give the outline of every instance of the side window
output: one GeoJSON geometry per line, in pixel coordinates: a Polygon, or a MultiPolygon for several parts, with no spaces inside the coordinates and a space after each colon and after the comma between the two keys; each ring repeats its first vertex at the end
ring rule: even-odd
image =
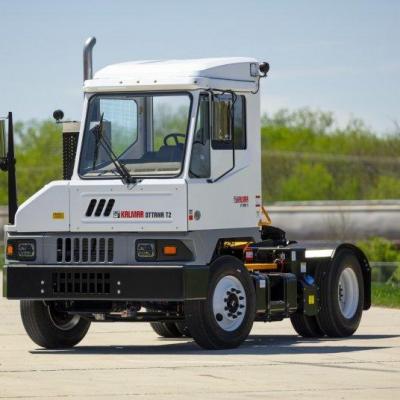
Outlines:
{"type": "MultiPolygon", "coordinates": [[[[179,143],[184,144],[186,140],[187,128],[190,106],[190,98],[186,95],[170,95],[168,96],[154,96],[153,99],[153,151],[159,151],[161,147],[165,145],[165,138],[172,134],[176,134],[175,138],[179,138],[179,143]]],[[[169,145],[175,146],[174,136],[167,141],[168,146],[169,145]]]]}
{"type": "Polygon", "coordinates": [[[234,105],[234,129],[235,145],[235,149],[246,149],[246,107],[245,96],[238,96],[236,101],[234,105]]]}
{"type": "Polygon", "coordinates": [[[210,164],[210,131],[209,108],[209,102],[208,95],[201,95],[199,101],[199,106],[193,143],[189,171],[189,176],[192,178],[209,178],[211,169],[210,164]]]}
{"type": "Polygon", "coordinates": [[[214,96],[213,111],[213,124],[212,145],[213,149],[232,149],[232,132],[234,133],[235,149],[246,149],[246,111],[245,96],[237,96],[236,100],[233,105],[232,96],[223,94],[225,95],[220,95],[214,96]]]}

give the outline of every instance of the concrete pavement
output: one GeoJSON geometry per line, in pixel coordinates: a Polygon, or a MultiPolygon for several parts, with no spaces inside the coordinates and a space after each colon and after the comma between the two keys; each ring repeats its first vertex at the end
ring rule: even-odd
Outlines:
{"type": "Polygon", "coordinates": [[[77,348],[63,351],[46,351],[38,348],[25,334],[19,315],[18,302],[0,299],[0,399],[77,399],[100,398],[124,399],[137,397],[144,399],[296,399],[400,399],[400,310],[375,308],[365,313],[360,329],[353,338],[338,340],[310,340],[297,337],[288,321],[266,324],[256,322],[248,341],[237,350],[213,352],[200,349],[189,339],[169,340],[158,338],[147,323],[101,323],[93,324],[87,336],[77,348]]]}

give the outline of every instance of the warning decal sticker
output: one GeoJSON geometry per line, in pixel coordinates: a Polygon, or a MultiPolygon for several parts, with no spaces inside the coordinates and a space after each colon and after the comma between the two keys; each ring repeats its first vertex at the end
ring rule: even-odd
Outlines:
{"type": "Polygon", "coordinates": [[[249,196],[247,195],[242,195],[238,196],[233,196],[233,201],[235,204],[239,204],[240,207],[248,207],[249,205],[249,196]]]}

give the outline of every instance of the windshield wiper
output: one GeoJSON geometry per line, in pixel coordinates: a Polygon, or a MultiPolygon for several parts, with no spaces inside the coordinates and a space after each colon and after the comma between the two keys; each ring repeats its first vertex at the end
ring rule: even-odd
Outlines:
{"type": "Polygon", "coordinates": [[[97,161],[99,150],[99,145],[101,145],[110,160],[114,165],[116,170],[119,174],[123,183],[128,184],[136,183],[137,179],[131,176],[129,172],[124,163],[120,161],[113,151],[110,145],[103,135],[103,125],[104,113],[102,113],[99,123],[91,130],[96,139],[94,155],[93,164],[93,169],[95,169],[95,165],[97,161]]]}

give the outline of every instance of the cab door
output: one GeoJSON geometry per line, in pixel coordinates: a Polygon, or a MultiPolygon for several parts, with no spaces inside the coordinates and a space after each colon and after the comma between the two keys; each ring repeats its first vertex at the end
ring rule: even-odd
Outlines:
{"type": "Polygon", "coordinates": [[[189,230],[218,229],[248,227],[253,227],[257,225],[258,211],[255,207],[259,189],[259,181],[251,181],[252,175],[251,158],[247,150],[246,137],[246,96],[232,93],[226,94],[207,94],[200,95],[199,105],[190,163],[188,187],[188,218],[189,230]]]}

